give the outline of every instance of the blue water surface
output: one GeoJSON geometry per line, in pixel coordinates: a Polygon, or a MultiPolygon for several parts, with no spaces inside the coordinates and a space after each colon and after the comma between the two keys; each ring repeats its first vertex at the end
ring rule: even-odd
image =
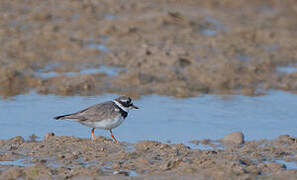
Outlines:
{"type": "MultiPolygon", "coordinates": [[[[288,134],[292,136],[297,136],[296,119],[297,95],[291,93],[280,91],[269,91],[267,95],[258,97],[250,97],[238,95],[203,95],[196,97],[182,99],[178,99],[171,97],[163,97],[156,95],[143,96],[135,101],[135,105],[139,106],[140,110],[135,110],[130,112],[128,117],[122,125],[112,131],[120,141],[135,142],[143,140],[155,140],[165,142],[169,140],[175,143],[183,143],[191,140],[208,138],[213,139],[219,139],[232,132],[237,131],[242,131],[247,140],[271,139],[283,134],[288,134]]],[[[16,136],[22,136],[26,138],[33,134],[37,135],[41,138],[48,132],[53,132],[59,136],[75,136],[85,138],[90,138],[90,128],[87,127],[73,121],[58,120],[53,120],[54,116],[75,112],[94,104],[109,100],[118,97],[114,94],[106,94],[102,96],[83,97],[79,96],[69,97],[63,97],[52,95],[40,95],[32,91],[31,93],[23,95],[19,95],[10,99],[0,99],[0,139],[7,139],[16,136]]],[[[98,129],[94,132],[98,136],[110,136],[107,131],[98,129]]]]}

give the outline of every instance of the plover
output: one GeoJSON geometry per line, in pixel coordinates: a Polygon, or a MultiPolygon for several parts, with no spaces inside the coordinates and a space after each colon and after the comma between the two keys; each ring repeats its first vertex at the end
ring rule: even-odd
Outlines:
{"type": "Polygon", "coordinates": [[[117,144],[118,142],[114,136],[113,137],[112,129],[117,127],[124,121],[127,116],[130,109],[137,109],[139,108],[134,105],[133,104],[131,98],[126,96],[121,96],[111,101],[109,101],[94,105],[75,113],[54,117],[54,119],[59,120],[63,119],[70,120],[74,120],[78,122],[91,128],[93,129],[91,131],[92,135],[92,139],[95,140],[94,132],[95,128],[97,128],[109,130],[111,136],[117,144]]]}

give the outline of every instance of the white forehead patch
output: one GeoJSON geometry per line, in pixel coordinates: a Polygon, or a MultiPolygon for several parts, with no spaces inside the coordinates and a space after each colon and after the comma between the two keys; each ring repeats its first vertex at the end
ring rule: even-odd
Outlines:
{"type": "Polygon", "coordinates": [[[130,100],[126,99],[122,99],[119,101],[124,102],[128,102],[130,100]]]}

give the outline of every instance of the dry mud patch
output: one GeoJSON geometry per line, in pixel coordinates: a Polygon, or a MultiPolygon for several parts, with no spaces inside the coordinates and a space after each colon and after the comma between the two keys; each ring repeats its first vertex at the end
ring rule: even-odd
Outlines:
{"type": "Polygon", "coordinates": [[[0,96],[11,96],[21,93],[25,93],[32,89],[44,94],[50,93],[62,95],[91,95],[109,92],[116,93],[124,93],[136,96],[154,93],[179,97],[195,96],[200,93],[232,93],[248,95],[261,95],[268,89],[279,89],[296,92],[296,73],[285,74],[276,70],[281,66],[290,66],[297,63],[296,43],[297,35],[295,18],[297,14],[295,1],[291,0],[284,2],[280,0],[266,1],[253,0],[248,2],[238,1],[200,1],[189,0],[181,2],[177,1],[146,1],[130,0],[125,2],[116,0],[110,1],[69,1],[46,0],[38,1],[30,0],[25,3],[21,0],[11,1],[4,0],[0,2],[0,66],[0,83],[6,85],[0,88],[0,96]],[[87,76],[77,75],[73,77],[61,76],[44,79],[35,73],[43,69],[56,73],[79,72],[88,67],[99,67],[103,65],[120,67],[128,69],[115,77],[102,74],[91,74],[87,76]]]}

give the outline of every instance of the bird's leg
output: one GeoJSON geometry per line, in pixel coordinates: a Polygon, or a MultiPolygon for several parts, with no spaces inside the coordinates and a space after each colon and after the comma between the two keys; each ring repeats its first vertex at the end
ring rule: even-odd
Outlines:
{"type": "Polygon", "coordinates": [[[111,129],[109,129],[111,137],[113,138],[116,143],[118,143],[118,142],[115,137],[114,137],[111,129]]]}
{"type": "Polygon", "coordinates": [[[93,128],[91,132],[92,134],[92,140],[95,141],[95,137],[94,132],[95,128],[93,128]]]}

